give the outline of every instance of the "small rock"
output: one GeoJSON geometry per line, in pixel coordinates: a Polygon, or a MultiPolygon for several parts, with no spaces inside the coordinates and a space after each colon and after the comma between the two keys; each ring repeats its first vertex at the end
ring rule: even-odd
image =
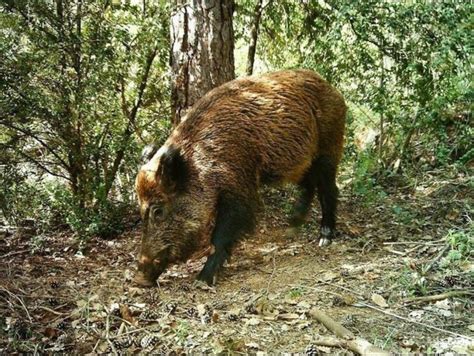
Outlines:
{"type": "Polygon", "coordinates": [[[260,324],[260,320],[256,318],[252,318],[248,320],[247,320],[246,324],[248,325],[255,326],[260,324]]]}
{"type": "Polygon", "coordinates": [[[373,302],[377,305],[383,308],[387,308],[388,306],[387,302],[386,301],[381,295],[373,293],[371,297],[372,302],[373,302]]]}

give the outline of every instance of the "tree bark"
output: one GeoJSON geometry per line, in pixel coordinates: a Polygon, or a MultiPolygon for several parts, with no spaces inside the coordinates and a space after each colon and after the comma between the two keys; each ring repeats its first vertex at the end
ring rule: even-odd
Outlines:
{"type": "Polygon", "coordinates": [[[193,0],[189,2],[182,0],[175,0],[171,20],[171,54],[170,58],[172,73],[171,99],[172,103],[172,122],[175,127],[182,119],[190,107],[208,91],[234,78],[234,60],[233,56],[234,44],[234,39],[232,19],[234,4],[234,0],[193,0]]]}

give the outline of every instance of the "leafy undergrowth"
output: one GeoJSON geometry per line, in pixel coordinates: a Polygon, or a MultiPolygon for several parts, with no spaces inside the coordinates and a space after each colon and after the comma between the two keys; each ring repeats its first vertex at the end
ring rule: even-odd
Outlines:
{"type": "Polygon", "coordinates": [[[294,192],[269,190],[264,193],[265,210],[255,236],[242,242],[225,268],[216,287],[209,288],[193,282],[205,258],[173,267],[159,279],[159,286],[151,289],[139,289],[131,283],[135,269],[135,257],[139,242],[139,231],[130,231],[114,241],[92,240],[83,254],[75,251],[72,236],[58,234],[31,239],[11,235],[0,240],[1,257],[0,276],[0,353],[27,352],[124,353],[146,352],[181,353],[252,353],[257,354],[291,352],[351,354],[348,350],[316,345],[321,336],[335,336],[311,317],[309,311],[315,308],[322,310],[355,334],[382,348],[397,353],[420,352],[430,353],[451,351],[465,353],[474,352],[473,273],[472,249],[474,230],[470,211],[473,201],[471,181],[466,177],[453,175],[443,180],[428,177],[414,187],[401,188],[369,204],[364,204],[348,189],[342,189],[339,218],[339,234],[337,242],[321,250],[313,240],[317,235],[318,208],[314,207],[311,222],[297,236],[287,237],[284,233],[290,203],[295,199],[294,192]]]}

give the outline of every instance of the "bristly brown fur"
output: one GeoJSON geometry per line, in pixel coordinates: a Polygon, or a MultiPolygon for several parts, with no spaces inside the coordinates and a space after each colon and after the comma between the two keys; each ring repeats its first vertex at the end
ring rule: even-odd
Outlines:
{"type": "Polygon", "coordinates": [[[251,193],[255,192],[255,185],[259,185],[263,177],[275,177],[275,181],[298,183],[316,156],[330,156],[337,167],[342,154],[346,107],[343,97],[330,85],[314,72],[307,70],[287,70],[259,76],[254,76],[238,79],[223,85],[209,92],[195,105],[171,136],[170,141],[180,146],[186,159],[194,163],[196,174],[204,184],[215,184],[217,189],[229,188],[251,193]]]}
{"type": "MultiPolygon", "coordinates": [[[[257,201],[258,187],[265,183],[288,183],[300,184],[318,157],[324,157],[329,166],[337,167],[342,155],[346,108],[342,95],[317,74],[309,70],[287,70],[237,79],[212,90],[199,100],[173,132],[164,145],[142,169],[137,176],[136,188],[141,205],[148,205],[157,201],[172,204],[174,197],[165,191],[159,175],[160,156],[169,147],[176,147],[180,153],[187,170],[186,193],[181,202],[187,201],[186,215],[190,213],[189,220],[201,224],[200,231],[207,230],[203,227],[215,224],[217,202],[220,192],[235,192],[245,201],[257,201]]],[[[201,235],[200,246],[210,245],[209,233],[201,235]]],[[[181,237],[173,236],[168,238],[179,246],[181,237]]],[[[178,255],[180,247],[185,251],[187,242],[182,241],[183,246],[175,248],[178,255]]]]}

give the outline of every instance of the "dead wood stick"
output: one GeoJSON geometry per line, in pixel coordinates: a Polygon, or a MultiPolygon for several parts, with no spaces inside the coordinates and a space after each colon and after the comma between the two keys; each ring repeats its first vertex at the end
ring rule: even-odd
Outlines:
{"type": "Polygon", "coordinates": [[[365,297],[364,294],[358,292],[348,288],[334,283],[328,282],[318,281],[319,284],[323,284],[333,286],[340,289],[344,290],[353,294],[361,297],[365,297]]]}
{"type": "Polygon", "coordinates": [[[384,247],[383,249],[391,253],[402,256],[404,256],[407,254],[404,252],[398,251],[393,249],[387,248],[389,247],[384,247]]]}
{"type": "Polygon", "coordinates": [[[19,250],[21,251],[16,251],[10,252],[0,256],[0,259],[2,259],[16,255],[22,254],[31,251],[29,250],[19,250]]]}
{"type": "Polygon", "coordinates": [[[311,342],[313,344],[318,346],[335,347],[348,349],[349,348],[346,341],[342,340],[332,337],[322,337],[320,338],[315,340],[311,342]]]}
{"type": "Polygon", "coordinates": [[[363,338],[357,337],[350,331],[335,321],[323,312],[317,309],[312,309],[309,313],[311,316],[321,323],[332,332],[337,336],[346,340],[346,344],[348,349],[352,351],[361,355],[390,355],[390,353],[377,347],[373,345],[363,338]]]}
{"type": "Polygon", "coordinates": [[[438,245],[443,244],[444,240],[443,238],[442,240],[430,241],[429,242],[423,241],[404,241],[388,242],[384,242],[383,245],[430,245],[428,246],[434,245],[438,245]]]}
{"type": "Polygon", "coordinates": [[[11,292],[7,289],[3,287],[0,286],[1,291],[2,290],[12,297],[16,298],[19,302],[22,307],[26,313],[27,316],[31,323],[33,321],[28,310],[28,309],[22,299],[22,298],[15,294],[11,292]]]}
{"type": "Polygon", "coordinates": [[[110,336],[110,315],[111,314],[107,313],[106,322],[106,328],[105,337],[114,355],[118,355],[118,353],[113,342],[111,341],[110,336]]]}
{"type": "Polygon", "coordinates": [[[98,346],[101,341],[100,337],[95,344],[94,349],[93,347],[92,353],[96,353],[95,352],[98,346]]]}
{"type": "Polygon", "coordinates": [[[452,297],[454,297],[466,295],[474,295],[474,290],[454,290],[448,292],[434,295],[418,297],[405,300],[403,304],[410,304],[428,302],[443,300],[452,297]]]}
{"type": "Polygon", "coordinates": [[[440,252],[428,265],[424,271],[425,274],[429,272],[433,267],[442,257],[450,247],[450,246],[448,243],[440,252]]]}
{"type": "Polygon", "coordinates": [[[426,324],[409,319],[396,314],[391,313],[387,311],[374,306],[369,304],[363,303],[358,302],[358,303],[353,304],[353,306],[360,307],[367,307],[374,310],[378,311],[382,313],[407,322],[415,324],[431,329],[435,330],[455,336],[467,339],[473,341],[474,341],[474,339],[471,337],[453,332],[448,330],[443,329],[427,324],[426,324]]]}
{"type": "Polygon", "coordinates": [[[44,306],[39,306],[35,309],[42,309],[46,311],[50,312],[56,315],[62,316],[65,315],[70,315],[67,313],[59,312],[57,311],[44,306]]]}

